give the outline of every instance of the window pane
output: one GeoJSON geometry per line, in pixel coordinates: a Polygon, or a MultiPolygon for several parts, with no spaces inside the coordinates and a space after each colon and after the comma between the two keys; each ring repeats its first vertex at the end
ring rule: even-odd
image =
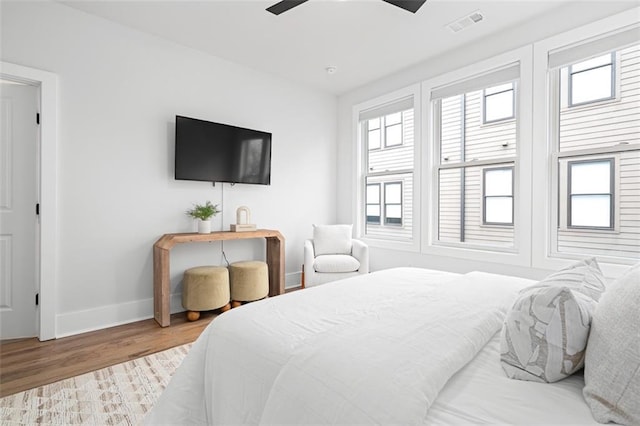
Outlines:
{"type": "Polygon", "coordinates": [[[608,195],[573,195],[571,198],[571,221],[570,226],[601,227],[611,227],[610,208],[611,197],[608,195]]]}
{"type": "Polygon", "coordinates": [[[512,169],[494,169],[492,170],[485,170],[484,192],[485,196],[512,196],[512,169]]]}
{"type": "Polygon", "coordinates": [[[379,118],[374,118],[376,119],[372,119],[368,120],[368,129],[370,130],[379,129],[380,127],[381,119],[379,118]]]}
{"type": "Polygon", "coordinates": [[[369,204],[379,204],[380,202],[380,185],[378,184],[371,184],[367,186],[366,199],[366,203],[369,204]]]}
{"type": "Polygon", "coordinates": [[[602,67],[577,73],[571,76],[572,81],[571,92],[571,104],[573,105],[586,102],[609,98],[613,96],[612,89],[612,65],[602,67]]]}
{"type": "Polygon", "coordinates": [[[489,197],[485,199],[485,223],[498,223],[511,224],[513,221],[513,214],[512,197],[489,197]]]}
{"type": "Polygon", "coordinates": [[[402,145],[402,124],[398,124],[392,126],[386,127],[386,137],[385,146],[393,146],[402,145]]]}
{"type": "Polygon", "coordinates": [[[368,132],[368,148],[369,150],[381,148],[381,133],[379,129],[376,130],[373,130],[368,132]]]}
{"type": "Polygon", "coordinates": [[[385,204],[401,204],[402,198],[401,189],[402,185],[398,183],[391,184],[385,184],[385,204]]]}
{"type": "Polygon", "coordinates": [[[513,117],[513,90],[509,91],[485,96],[485,122],[488,122],[513,117]]]}
{"type": "Polygon", "coordinates": [[[574,163],[570,164],[570,181],[571,183],[570,194],[609,194],[611,191],[611,185],[610,181],[611,173],[611,163],[608,161],[603,161],[599,162],[594,162],[574,163]]]}
{"type": "Polygon", "coordinates": [[[571,65],[571,72],[573,73],[581,71],[587,69],[593,68],[604,65],[612,63],[612,55],[613,54],[609,53],[604,55],[584,61],[571,65]]]}

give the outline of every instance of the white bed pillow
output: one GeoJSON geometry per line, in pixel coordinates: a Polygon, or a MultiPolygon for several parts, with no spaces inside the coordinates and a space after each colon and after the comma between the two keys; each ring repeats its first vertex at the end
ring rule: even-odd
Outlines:
{"type": "Polygon", "coordinates": [[[507,312],[501,335],[501,364],[507,376],[514,379],[544,382],[554,382],[569,376],[581,368],[584,363],[584,355],[590,329],[591,319],[599,298],[605,288],[605,280],[595,259],[587,259],[550,275],[542,281],[521,291],[512,308],[507,312]]]}
{"type": "Polygon", "coordinates": [[[595,419],[601,423],[612,422],[630,425],[640,425],[640,262],[610,286],[604,294],[594,314],[592,326],[586,352],[584,377],[586,382],[583,393],[595,419]]]}
{"type": "Polygon", "coordinates": [[[314,225],[313,234],[313,241],[315,256],[321,255],[338,254],[351,254],[352,246],[352,225],[314,225]]]}

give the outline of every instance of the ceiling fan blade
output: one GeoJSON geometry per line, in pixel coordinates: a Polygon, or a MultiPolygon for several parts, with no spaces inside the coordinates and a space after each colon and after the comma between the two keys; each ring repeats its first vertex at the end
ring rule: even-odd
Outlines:
{"type": "Polygon", "coordinates": [[[273,5],[266,9],[268,11],[274,14],[274,15],[278,15],[289,10],[290,9],[308,1],[309,0],[283,0],[273,5]]]}
{"type": "Polygon", "coordinates": [[[391,4],[413,13],[416,13],[420,8],[427,0],[382,0],[391,4]]]}

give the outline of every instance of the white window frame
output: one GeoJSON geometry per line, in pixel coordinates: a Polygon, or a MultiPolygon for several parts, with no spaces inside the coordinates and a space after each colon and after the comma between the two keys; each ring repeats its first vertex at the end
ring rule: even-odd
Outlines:
{"type": "MultiPolygon", "coordinates": [[[[530,238],[531,232],[531,183],[532,115],[533,77],[532,46],[525,46],[425,81],[422,85],[423,111],[423,134],[427,134],[427,143],[429,147],[428,170],[423,175],[422,186],[429,189],[427,204],[423,210],[422,222],[429,225],[423,227],[422,242],[422,253],[428,254],[523,266],[530,266],[531,250],[530,238]],[[513,248],[449,244],[438,241],[438,163],[440,156],[438,138],[434,116],[433,105],[430,99],[432,91],[437,88],[493,72],[497,69],[515,63],[520,63],[520,77],[517,89],[519,93],[515,109],[518,115],[517,137],[518,141],[518,152],[515,160],[513,194],[514,192],[514,221],[518,223],[514,230],[514,244],[513,248]]],[[[482,161],[476,165],[483,166],[482,161]]]]}
{"type": "MultiPolygon", "coordinates": [[[[558,107],[564,107],[568,104],[560,106],[549,94],[558,89],[558,81],[548,73],[550,52],[578,45],[584,42],[612,33],[624,31],[638,26],[637,15],[639,9],[635,8],[538,42],[533,45],[534,52],[533,85],[539,89],[533,94],[533,119],[536,124],[533,128],[533,140],[547,142],[537,144],[532,154],[534,166],[532,176],[536,184],[533,190],[532,206],[536,206],[537,214],[533,216],[532,227],[541,231],[532,233],[532,267],[549,270],[556,270],[570,265],[586,255],[559,254],[553,250],[557,246],[558,208],[558,199],[556,191],[558,180],[557,156],[552,156],[554,131],[558,114],[558,107]]],[[[633,261],[598,257],[600,266],[605,276],[614,277],[619,276],[625,272],[633,261]]],[[[606,154],[605,150],[599,150],[599,154],[606,154]]],[[[616,95],[620,88],[616,85],[616,95]]],[[[600,102],[611,102],[615,100],[606,100],[600,102]]],[[[573,108],[589,107],[586,105],[573,108]]],[[[616,82],[620,80],[616,74],[616,82]]]]}
{"type": "MultiPolygon", "coordinates": [[[[353,169],[353,180],[356,184],[353,189],[352,196],[352,219],[354,226],[354,235],[372,247],[415,252],[420,252],[421,236],[421,193],[420,189],[422,180],[421,165],[421,130],[420,119],[422,115],[422,108],[420,84],[415,84],[379,97],[354,105],[352,109],[352,136],[354,157],[357,165],[353,169]],[[366,235],[366,214],[364,207],[366,186],[364,169],[368,152],[361,142],[363,138],[360,122],[360,114],[365,111],[381,107],[409,97],[413,98],[414,122],[414,141],[413,176],[412,209],[413,213],[412,224],[412,236],[410,240],[400,240],[377,238],[366,235]]],[[[399,145],[384,149],[393,149],[403,145],[399,145]]]]}

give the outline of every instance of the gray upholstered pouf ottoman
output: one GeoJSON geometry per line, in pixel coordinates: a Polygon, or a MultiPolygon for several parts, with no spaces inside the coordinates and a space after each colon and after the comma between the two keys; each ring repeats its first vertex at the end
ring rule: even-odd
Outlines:
{"type": "Polygon", "coordinates": [[[230,309],[230,297],[229,272],[227,268],[218,266],[201,266],[188,269],[184,272],[183,282],[182,303],[184,308],[187,309],[187,320],[194,321],[200,317],[200,312],[221,308],[223,312],[230,309]]]}
{"type": "Polygon", "coordinates": [[[256,261],[243,261],[234,263],[229,266],[229,273],[231,293],[232,307],[238,306],[245,302],[255,301],[267,297],[269,290],[268,268],[266,262],[256,261]]]}

